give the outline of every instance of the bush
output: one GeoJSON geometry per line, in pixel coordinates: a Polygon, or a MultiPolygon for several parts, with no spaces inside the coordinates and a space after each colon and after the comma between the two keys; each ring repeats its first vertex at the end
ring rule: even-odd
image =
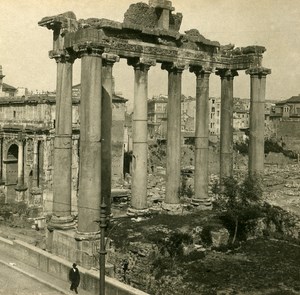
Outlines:
{"type": "Polygon", "coordinates": [[[184,244],[190,245],[193,241],[192,236],[186,233],[182,233],[182,232],[177,231],[172,233],[171,233],[169,237],[166,238],[164,233],[164,235],[152,240],[156,244],[159,249],[160,253],[163,255],[167,254],[168,255],[172,258],[183,255],[183,250],[184,244]]]}
{"type": "Polygon", "coordinates": [[[214,190],[219,192],[219,200],[221,211],[219,215],[220,220],[230,233],[233,245],[237,239],[242,240],[246,239],[248,232],[253,228],[254,224],[249,222],[257,219],[263,215],[263,211],[260,204],[260,200],[262,195],[261,178],[257,175],[249,175],[240,183],[233,177],[224,178],[219,186],[214,190]]]}
{"type": "Polygon", "coordinates": [[[12,215],[13,214],[11,205],[7,204],[4,204],[0,206],[0,215],[6,222],[12,215]]]}
{"type": "Polygon", "coordinates": [[[201,241],[202,241],[204,245],[210,246],[212,245],[212,241],[211,228],[210,226],[205,226],[202,230],[200,236],[201,237],[201,241]]]}

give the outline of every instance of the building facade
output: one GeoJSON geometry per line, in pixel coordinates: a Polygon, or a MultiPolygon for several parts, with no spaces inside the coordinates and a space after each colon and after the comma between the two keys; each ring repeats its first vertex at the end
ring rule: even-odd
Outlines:
{"type": "MultiPolygon", "coordinates": [[[[51,213],[53,205],[53,155],[54,145],[56,102],[55,93],[50,94],[26,96],[10,96],[0,97],[0,180],[2,193],[6,196],[6,202],[23,201],[32,206],[37,206],[45,213],[51,213]]],[[[112,106],[112,184],[114,185],[123,178],[124,129],[125,113],[125,106],[126,100],[119,96],[114,95],[112,106]]],[[[72,93],[73,94],[72,105],[72,207],[73,212],[77,212],[78,179],[79,171],[79,159],[80,119],[79,115],[80,97],[80,85],[74,85],[72,93]]]]}

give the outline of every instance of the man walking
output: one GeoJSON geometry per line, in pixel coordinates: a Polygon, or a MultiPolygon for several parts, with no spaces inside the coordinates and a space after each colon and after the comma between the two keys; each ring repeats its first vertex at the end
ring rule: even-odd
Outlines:
{"type": "Polygon", "coordinates": [[[79,285],[80,281],[80,276],[79,271],[77,267],[76,263],[73,263],[72,267],[69,272],[69,279],[71,282],[70,290],[72,291],[74,290],[76,294],[78,294],[78,290],[77,289],[79,285]]]}

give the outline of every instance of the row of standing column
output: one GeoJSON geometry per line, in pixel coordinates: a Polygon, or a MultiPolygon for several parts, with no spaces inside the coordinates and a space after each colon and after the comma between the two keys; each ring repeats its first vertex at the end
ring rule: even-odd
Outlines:
{"type": "MultiPolygon", "coordinates": [[[[195,193],[192,204],[202,209],[211,209],[211,199],[208,193],[209,172],[209,78],[212,70],[199,67],[191,67],[190,70],[196,74],[196,117],[195,146],[195,172],[194,181],[195,193]]],[[[161,67],[168,70],[168,101],[167,112],[168,116],[167,133],[167,158],[166,181],[166,194],[164,202],[171,205],[179,203],[180,175],[181,141],[181,78],[183,67],[168,64],[161,67]]],[[[135,68],[135,85],[133,131],[133,166],[131,211],[143,213],[147,208],[147,162],[146,147],[147,130],[144,125],[146,120],[146,105],[147,96],[145,91],[139,92],[141,82],[140,75],[135,68]]],[[[248,166],[250,174],[262,174],[264,167],[264,109],[266,76],[271,70],[260,67],[250,68],[246,73],[251,75],[250,112],[250,130],[249,162],[248,166]]],[[[237,71],[225,69],[215,72],[221,79],[221,121],[220,144],[220,179],[233,176],[233,78],[238,75],[237,71]]],[[[144,90],[147,89],[147,75],[144,74],[142,85],[144,90]]]]}
{"type": "MultiPolygon", "coordinates": [[[[81,67],[80,146],[80,164],[78,214],[78,237],[83,239],[86,235],[94,235],[100,230],[97,223],[100,214],[101,194],[108,208],[106,213],[110,215],[111,133],[112,66],[117,59],[115,56],[103,56],[101,51],[81,52],[81,67]],[[106,125],[101,124],[105,121],[106,125]]],[[[59,225],[63,227],[73,226],[71,215],[72,116],[72,60],[63,60],[57,59],[57,99],[55,148],[54,153],[54,197],[52,225],[59,225]]],[[[128,63],[134,66],[135,75],[134,94],[133,142],[133,163],[132,196],[131,204],[132,210],[147,210],[147,116],[148,72],[149,68],[154,62],[136,60],[128,63]]],[[[167,144],[167,174],[165,204],[179,204],[180,176],[181,124],[181,84],[183,67],[169,64],[162,67],[168,71],[168,121],[167,144]]],[[[209,70],[200,68],[192,70],[196,73],[196,130],[195,163],[195,195],[192,202],[196,205],[208,209],[211,205],[208,193],[208,154],[209,108],[208,104],[209,94],[209,70]]],[[[222,102],[221,117],[221,177],[232,176],[232,139],[233,77],[238,73],[228,70],[223,70],[216,73],[221,76],[221,98],[222,102]]],[[[263,146],[260,139],[263,134],[263,123],[258,117],[261,112],[257,112],[260,104],[264,102],[265,77],[268,72],[256,70],[251,72],[251,121],[256,120],[259,124],[250,123],[250,144],[249,167],[251,171],[262,172],[261,157],[263,146]],[[254,143],[251,148],[251,139],[254,143]]]]}
{"type": "MultiPolygon", "coordinates": [[[[112,65],[119,59],[116,55],[102,54],[101,50],[95,49],[82,51],[80,55],[81,59],[81,83],[80,128],[80,146],[78,216],[78,225],[76,238],[80,240],[93,238],[99,234],[99,227],[100,205],[103,200],[107,206],[107,215],[110,215],[111,177],[111,130],[112,108],[112,65]]],[[[56,120],[56,128],[54,150],[53,209],[53,215],[47,228],[66,229],[74,228],[73,218],[71,214],[72,155],[72,67],[74,59],[66,54],[60,56],[56,56],[57,68],[56,120]]]]}

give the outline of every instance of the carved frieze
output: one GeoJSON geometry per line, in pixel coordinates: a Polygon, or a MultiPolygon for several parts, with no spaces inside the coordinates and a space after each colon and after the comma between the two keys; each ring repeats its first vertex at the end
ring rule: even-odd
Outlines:
{"type": "Polygon", "coordinates": [[[145,46],[143,49],[143,52],[146,54],[154,55],[165,56],[177,57],[178,53],[178,51],[174,49],[169,48],[153,47],[149,46],[145,46]]]}
{"type": "Polygon", "coordinates": [[[115,49],[119,51],[128,51],[138,53],[142,53],[144,47],[138,44],[130,44],[125,40],[121,40],[113,38],[111,38],[109,43],[109,47],[115,49]]]}

